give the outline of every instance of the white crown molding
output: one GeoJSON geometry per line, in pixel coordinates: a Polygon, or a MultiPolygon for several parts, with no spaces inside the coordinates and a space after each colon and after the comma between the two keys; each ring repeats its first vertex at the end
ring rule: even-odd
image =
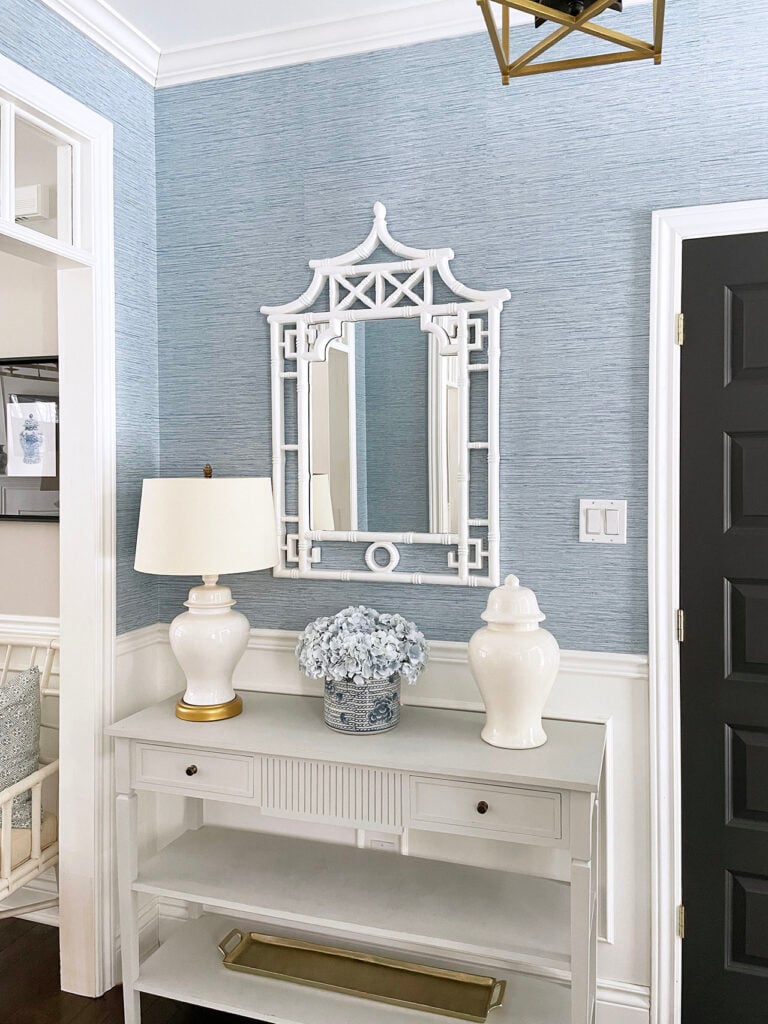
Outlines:
{"type": "Polygon", "coordinates": [[[42,0],[48,7],[71,24],[87,37],[126,66],[145,81],[154,87],[157,81],[160,51],[153,43],[102,0],[42,0]]]}
{"type": "MultiPolygon", "coordinates": [[[[478,6],[463,0],[429,0],[416,6],[379,10],[375,14],[353,15],[344,19],[298,25],[280,30],[227,39],[192,48],[172,49],[161,54],[157,83],[159,88],[245,73],[281,66],[301,64],[376,50],[409,45],[483,32],[485,28],[478,6]]],[[[512,12],[514,22],[519,16],[512,12]]]]}

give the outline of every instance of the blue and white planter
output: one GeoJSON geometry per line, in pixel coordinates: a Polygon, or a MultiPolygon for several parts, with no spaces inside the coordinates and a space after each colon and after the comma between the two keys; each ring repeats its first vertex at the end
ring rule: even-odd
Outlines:
{"type": "Polygon", "coordinates": [[[368,681],[363,685],[358,685],[351,677],[340,680],[325,680],[324,717],[325,724],[335,731],[354,734],[371,734],[385,732],[397,726],[400,719],[400,694],[401,682],[400,675],[386,680],[368,681]]]}

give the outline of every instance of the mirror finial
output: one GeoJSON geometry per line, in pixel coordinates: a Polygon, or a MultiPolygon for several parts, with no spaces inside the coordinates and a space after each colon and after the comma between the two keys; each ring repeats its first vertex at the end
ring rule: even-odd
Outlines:
{"type": "Polygon", "coordinates": [[[380,202],[376,202],[373,207],[374,215],[376,220],[386,220],[386,208],[384,204],[380,202]]]}

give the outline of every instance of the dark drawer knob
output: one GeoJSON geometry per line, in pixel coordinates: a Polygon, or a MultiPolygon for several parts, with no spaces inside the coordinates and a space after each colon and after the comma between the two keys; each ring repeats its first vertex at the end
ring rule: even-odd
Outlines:
{"type": "Polygon", "coordinates": [[[485,801],[480,801],[477,805],[476,809],[479,814],[483,815],[487,813],[489,809],[489,804],[485,801]]]}
{"type": "Polygon", "coordinates": [[[193,765],[188,766],[185,771],[187,776],[191,777],[197,774],[198,770],[197,765],[191,764],[193,765]]]}

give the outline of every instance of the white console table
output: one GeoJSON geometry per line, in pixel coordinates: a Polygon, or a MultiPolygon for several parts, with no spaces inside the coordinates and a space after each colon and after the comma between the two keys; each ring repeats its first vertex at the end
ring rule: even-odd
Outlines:
{"type": "Polygon", "coordinates": [[[548,744],[534,751],[504,751],[480,741],[481,716],[474,713],[406,707],[399,728],[377,736],[347,736],[330,732],[322,722],[322,701],[316,698],[255,693],[243,694],[244,714],[229,721],[201,724],[178,721],[173,699],[114,724],[107,732],[116,739],[118,873],[126,1024],[140,1024],[139,993],[151,993],[278,1024],[436,1024],[440,1017],[225,970],[216,946],[232,927],[254,922],[257,929],[322,938],[341,945],[507,977],[505,1007],[491,1011],[488,1024],[592,1024],[595,1015],[597,904],[596,870],[597,798],[604,758],[605,728],[596,724],[547,721],[548,744]],[[413,829],[569,850],[570,883],[330,843],[203,825],[202,802],[214,800],[261,808],[262,814],[407,836],[413,829]],[[143,864],[137,856],[137,793],[140,789],[194,798],[198,824],[143,864]],[[143,964],[139,957],[138,899],[141,892],[187,901],[195,911],[143,964]]]}

